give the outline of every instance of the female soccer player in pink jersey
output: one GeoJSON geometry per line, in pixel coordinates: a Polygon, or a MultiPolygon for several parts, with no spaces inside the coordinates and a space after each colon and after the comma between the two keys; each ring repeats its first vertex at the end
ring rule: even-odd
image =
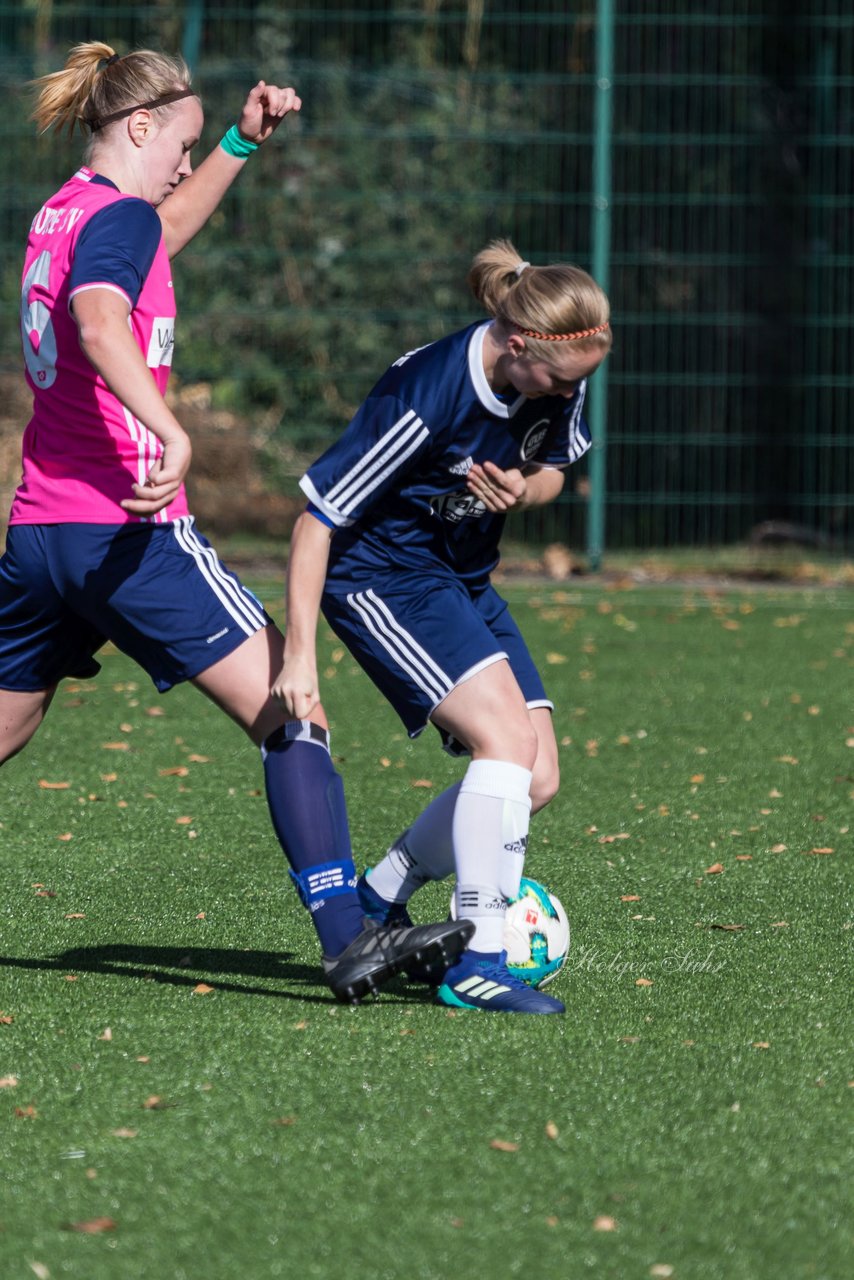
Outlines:
{"type": "Polygon", "coordinates": [[[171,261],[205,224],[251,155],[302,102],[294,89],[259,82],[250,90],[236,124],[194,171],[190,157],[202,131],[203,110],[183,60],[143,49],[119,57],[108,45],[91,41],[73,48],[64,69],[41,78],[34,118],[41,129],[79,126],[90,135],[82,166],[34,215],[24,260],[21,317],[26,376],[33,393],[33,414],[24,434],[22,479],[12,504],[5,553],[0,561],[0,763],[22,749],[38,727],[63,676],[90,677],[100,669],[93,655],[109,639],[143,666],[161,692],[188,679],[239,724],[261,749],[272,821],[320,939],[326,978],[338,998],[355,1002],[415,957],[457,957],[471,932],[470,925],[386,926],[367,921],[359,902],[341,781],[330,759],[326,718],[319,706],[306,718],[288,718],[268,690],[282,664],[283,638],[253,594],[221,563],[189,513],[183,484],[191,459],[190,441],[164,398],[173,352],[176,314],[171,261]]]}

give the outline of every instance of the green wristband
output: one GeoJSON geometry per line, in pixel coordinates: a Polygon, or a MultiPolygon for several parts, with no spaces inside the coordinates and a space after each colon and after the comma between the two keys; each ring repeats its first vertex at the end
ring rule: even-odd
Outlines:
{"type": "Polygon", "coordinates": [[[258,144],[254,143],[243,138],[236,125],[232,125],[221,140],[220,145],[228,154],[237,158],[245,159],[258,149],[258,144]]]}

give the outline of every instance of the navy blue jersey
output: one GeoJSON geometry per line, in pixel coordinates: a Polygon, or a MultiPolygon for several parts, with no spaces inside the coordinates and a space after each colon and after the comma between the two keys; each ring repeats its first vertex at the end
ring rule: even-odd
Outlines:
{"type": "Polygon", "coordinates": [[[400,568],[459,578],[473,588],[483,583],[499,559],[498,547],[505,517],[488,511],[466,488],[465,479],[473,464],[491,462],[503,469],[539,467],[564,468],[582,456],[590,446],[590,434],[582,415],[586,383],[582,381],[570,401],[561,396],[502,399],[490,388],[483,370],[482,344],[490,322],[480,322],[400,358],[379,380],[341,437],[309,469],[299,484],[317,510],[334,527],[326,589],[337,593],[400,568]]]}

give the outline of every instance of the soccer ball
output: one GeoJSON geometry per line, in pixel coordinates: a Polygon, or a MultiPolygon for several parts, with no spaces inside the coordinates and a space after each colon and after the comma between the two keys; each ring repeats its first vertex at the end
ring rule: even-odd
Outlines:
{"type": "Polygon", "coordinates": [[[559,899],[538,882],[523,876],[518,894],[508,905],[505,919],[504,938],[508,967],[515,976],[536,988],[543,987],[555,977],[565,962],[570,944],[570,927],[566,913],[559,899]]]}
{"type": "MultiPolygon", "coordinates": [[[[505,919],[503,942],[507,955],[507,968],[518,978],[535,988],[543,987],[555,977],[564,964],[570,945],[570,925],[565,911],[560,901],[539,882],[522,877],[518,895],[508,903],[505,919]]],[[[451,897],[451,916],[456,919],[456,901],[451,897]]]]}

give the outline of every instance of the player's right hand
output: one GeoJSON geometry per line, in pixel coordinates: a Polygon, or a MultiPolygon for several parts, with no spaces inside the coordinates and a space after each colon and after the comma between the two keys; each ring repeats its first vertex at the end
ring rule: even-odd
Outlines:
{"type": "Polygon", "coordinates": [[[169,505],[177,496],[188,472],[192,456],[192,447],[188,436],[182,430],[172,435],[165,441],[162,455],[153,463],[143,484],[133,483],[134,498],[122,500],[121,505],[125,510],[140,516],[152,515],[169,505]]]}
{"type": "Polygon", "coordinates": [[[315,662],[300,656],[290,656],[286,654],[282,670],[272,685],[270,691],[272,699],[291,717],[298,719],[307,719],[312,711],[320,702],[320,696],[315,662]]]}

